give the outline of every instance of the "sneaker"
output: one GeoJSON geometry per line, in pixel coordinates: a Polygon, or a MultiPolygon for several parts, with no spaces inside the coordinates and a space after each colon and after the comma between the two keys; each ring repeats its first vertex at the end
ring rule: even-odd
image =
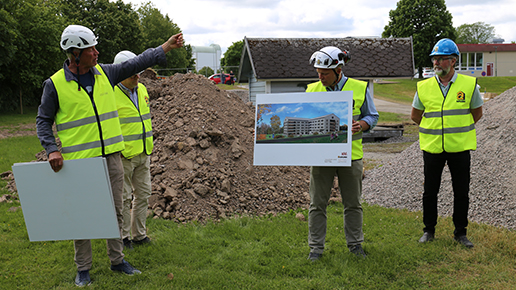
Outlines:
{"type": "Polygon", "coordinates": [[[128,249],[131,250],[133,249],[132,242],[129,238],[124,238],[123,241],[124,249],[128,249]]]}
{"type": "Polygon", "coordinates": [[[127,261],[123,260],[122,263],[121,263],[117,265],[111,265],[111,270],[116,271],[122,272],[125,274],[130,275],[137,274],[141,274],[141,271],[138,270],[129,264],[127,261]]]}
{"type": "Polygon", "coordinates": [[[349,247],[350,252],[354,254],[358,257],[362,257],[365,258],[366,256],[366,255],[361,245],[362,244],[358,244],[349,247]]]}
{"type": "Polygon", "coordinates": [[[150,238],[146,236],[146,237],[140,240],[133,240],[132,243],[134,243],[136,245],[140,245],[147,244],[151,243],[151,239],[150,238]]]}
{"type": "Polygon", "coordinates": [[[82,287],[87,286],[91,284],[91,278],[90,280],[89,270],[85,270],[83,271],[78,271],[75,280],[75,285],[79,287],[82,287]]]}
{"type": "Polygon", "coordinates": [[[308,259],[312,261],[313,262],[317,261],[318,260],[322,257],[322,253],[318,253],[310,252],[309,255],[308,259]]]}
{"type": "Polygon", "coordinates": [[[434,238],[434,234],[429,232],[425,232],[423,236],[419,239],[419,243],[423,243],[432,241],[434,238]]]}
{"type": "Polygon", "coordinates": [[[455,240],[461,244],[468,248],[473,248],[474,246],[474,244],[470,241],[468,239],[465,234],[461,236],[457,237],[454,237],[455,240]]]}

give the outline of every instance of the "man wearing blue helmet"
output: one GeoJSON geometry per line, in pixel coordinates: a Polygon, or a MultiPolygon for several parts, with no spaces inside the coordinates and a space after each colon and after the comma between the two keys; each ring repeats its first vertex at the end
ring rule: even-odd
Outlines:
{"type": "Polygon", "coordinates": [[[472,248],[473,244],[467,237],[469,201],[470,166],[470,150],[477,150],[475,124],[482,116],[482,109],[483,101],[474,77],[458,74],[454,69],[460,53],[457,46],[452,40],[445,38],[436,43],[430,55],[436,76],[417,83],[417,89],[412,106],[411,119],[419,125],[419,135],[420,147],[423,152],[424,168],[423,217],[424,226],[424,234],[419,240],[420,244],[434,240],[438,214],[437,202],[443,168],[447,164],[451,174],[454,199],[453,221],[455,226],[454,239],[468,248],[472,248]]]}

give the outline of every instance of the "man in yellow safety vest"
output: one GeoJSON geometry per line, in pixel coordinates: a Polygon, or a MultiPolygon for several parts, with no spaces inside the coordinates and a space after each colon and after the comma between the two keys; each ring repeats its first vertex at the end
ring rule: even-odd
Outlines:
{"type": "Polygon", "coordinates": [[[351,59],[348,51],[342,51],[338,47],[328,46],[314,53],[310,59],[310,64],[316,68],[320,81],[308,85],[306,92],[353,91],[352,150],[352,167],[326,167],[312,166],[310,173],[310,202],[308,224],[309,222],[309,243],[310,251],[308,259],[312,261],[320,260],[324,249],[327,225],[326,210],[334,182],[334,176],[338,177],[339,187],[344,207],[344,226],[346,241],[350,252],[360,257],[367,257],[362,246],[364,239],[362,227],[363,223],[363,213],[361,204],[363,164],[362,132],[368,131],[376,125],[379,116],[369,91],[367,82],[357,80],[344,76],[341,68],[351,59]]]}
{"type": "MultiPolygon", "coordinates": [[[[142,71],[120,82],[114,89],[125,148],[122,152],[122,161],[124,169],[123,214],[122,238],[125,248],[132,249],[132,244],[139,245],[150,243],[150,239],[146,234],[146,221],[148,205],[148,200],[151,194],[150,154],[153,148],[153,137],[150,110],[149,96],[146,87],[138,82],[142,71]]],[[[121,51],[115,56],[114,64],[121,63],[137,56],[130,51],[121,51]]]]}
{"type": "MultiPolygon", "coordinates": [[[[102,156],[106,158],[116,213],[120,232],[123,220],[122,213],[123,170],[120,152],[125,148],[119,121],[113,88],[121,81],[150,66],[160,63],[166,63],[166,52],[183,46],[183,38],[181,33],[172,36],[160,46],[147,50],[136,58],[120,64],[97,64],[99,52],[96,50],[97,38],[89,28],[78,25],[69,25],[62,33],[60,46],[66,53],[68,58],[61,69],[44,82],[43,92],[37,116],[37,131],[38,137],[48,156],[48,160],[54,172],[59,172],[63,166],[63,160],[89,158],[102,156]],[[52,130],[54,121],[62,146],[59,152],[52,130]]],[[[91,284],[89,273],[92,264],[92,249],[90,240],[74,240],[75,260],[78,271],[75,280],[77,287],[91,284]]],[[[108,256],[111,262],[111,269],[129,275],[141,273],[124,259],[122,238],[107,240],[108,256]]]]}
{"type": "Polygon", "coordinates": [[[483,102],[475,78],[457,73],[454,69],[460,53],[458,47],[452,40],[445,38],[436,43],[430,55],[436,76],[417,83],[417,89],[412,106],[411,119],[419,125],[419,137],[420,147],[423,152],[424,168],[423,221],[425,226],[423,235],[419,240],[420,244],[434,240],[438,214],[437,202],[443,168],[447,164],[451,174],[454,199],[453,221],[455,226],[454,239],[468,248],[475,246],[467,237],[469,198],[470,168],[470,150],[477,150],[475,124],[482,116],[482,108],[483,102]]]}

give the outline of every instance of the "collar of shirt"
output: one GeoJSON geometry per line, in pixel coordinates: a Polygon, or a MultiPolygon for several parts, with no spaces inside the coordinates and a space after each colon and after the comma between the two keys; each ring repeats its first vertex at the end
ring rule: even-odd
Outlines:
{"type": "MultiPolygon", "coordinates": [[[[66,81],[68,81],[77,80],[73,73],[70,71],[69,66],[69,59],[67,59],[64,63],[63,68],[65,73],[65,77],[66,81]]],[[[94,75],[100,75],[100,72],[96,69],[98,68],[94,67],[90,69],[90,72],[94,75]]]]}
{"type": "Polygon", "coordinates": [[[342,89],[344,85],[347,80],[347,77],[342,74],[341,73],[341,78],[339,82],[333,87],[326,87],[326,90],[329,91],[338,91],[342,90],[342,89]]]}
{"type": "MultiPolygon", "coordinates": [[[[126,87],[121,83],[119,83],[120,87],[124,90],[130,94],[132,93],[132,91],[126,87]]],[[[134,88],[135,92],[137,92],[138,85],[134,88]]]]}
{"type": "Polygon", "coordinates": [[[441,79],[437,76],[435,76],[438,82],[441,87],[441,88],[445,88],[450,86],[450,84],[455,82],[457,78],[457,74],[458,74],[455,70],[454,74],[449,82],[447,86],[444,86],[440,80],[441,79]]]}

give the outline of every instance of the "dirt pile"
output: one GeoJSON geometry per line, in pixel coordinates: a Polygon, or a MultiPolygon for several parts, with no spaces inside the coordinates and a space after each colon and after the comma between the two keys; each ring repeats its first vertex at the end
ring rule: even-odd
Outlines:
{"type": "MultiPolygon", "coordinates": [[[[477,151],[472,151],[471,160],[470,204],[469,218],[473,221],[516,229],[516,146],[516,96],[516,86],[500,95],[486,102],[483,107],[483,118],[476,124],[477,138],[477,151]]],[[[419,147],[419,141],[415,143],[394,158],[387,162],[381,167],[369,171],[363,183],[363,197],[370,204],[416,211],[422,210],[422,199],[424,178],[422,153],[419,147]]],[[[440,216],[451,216],[453,212],[453,192],[449,170],[446,166],[442,178],[438,204],[440,216]]]]}
{"type": "MultiPolygon", "coordinates": [[[[151,158],[152,194],[149,200],[149,213],[155,216],[180,222],[214,220],[236,214],[264,215],[287,211],[293,209],[308,207],[309,167],[253,167],[253,148],[254,108],[251,103],[244,103],[239,93],[219,89],[214,83],[205,77],[195,74],[178,74],[166,79],[157,79],[154,72],[147,70],[140,79],[149,91],[155,146],[151,158]]],[[[42,151],[36,155],[37,161],[47,161],[46,153],[42,151]]],[[[11,180],[6,187],[12,192],[16,191],[15,183],[11,180]]],[[[13,176],[7,172],[5,178],[9,180],[13,176]]]]}
{"type": "Polygon", "coordinates": [[[218,219],[227,215],[242,214],[264,215],[270,213],[284,212],[290,209],[306,208],[308,204],[309,167],[253,167],[253,148],[254,108],[250,103],[244,103],[237,94],[219,89],[213,82],[202,76],[194,74],[177,74],[170,78],[157,81],[150,73],[148,77],[142,76],[141,82],[149,89],[155,147],[151,157],[152,195],[149,201],[149,206],[155,216],[180,221],[218,219]]]}

